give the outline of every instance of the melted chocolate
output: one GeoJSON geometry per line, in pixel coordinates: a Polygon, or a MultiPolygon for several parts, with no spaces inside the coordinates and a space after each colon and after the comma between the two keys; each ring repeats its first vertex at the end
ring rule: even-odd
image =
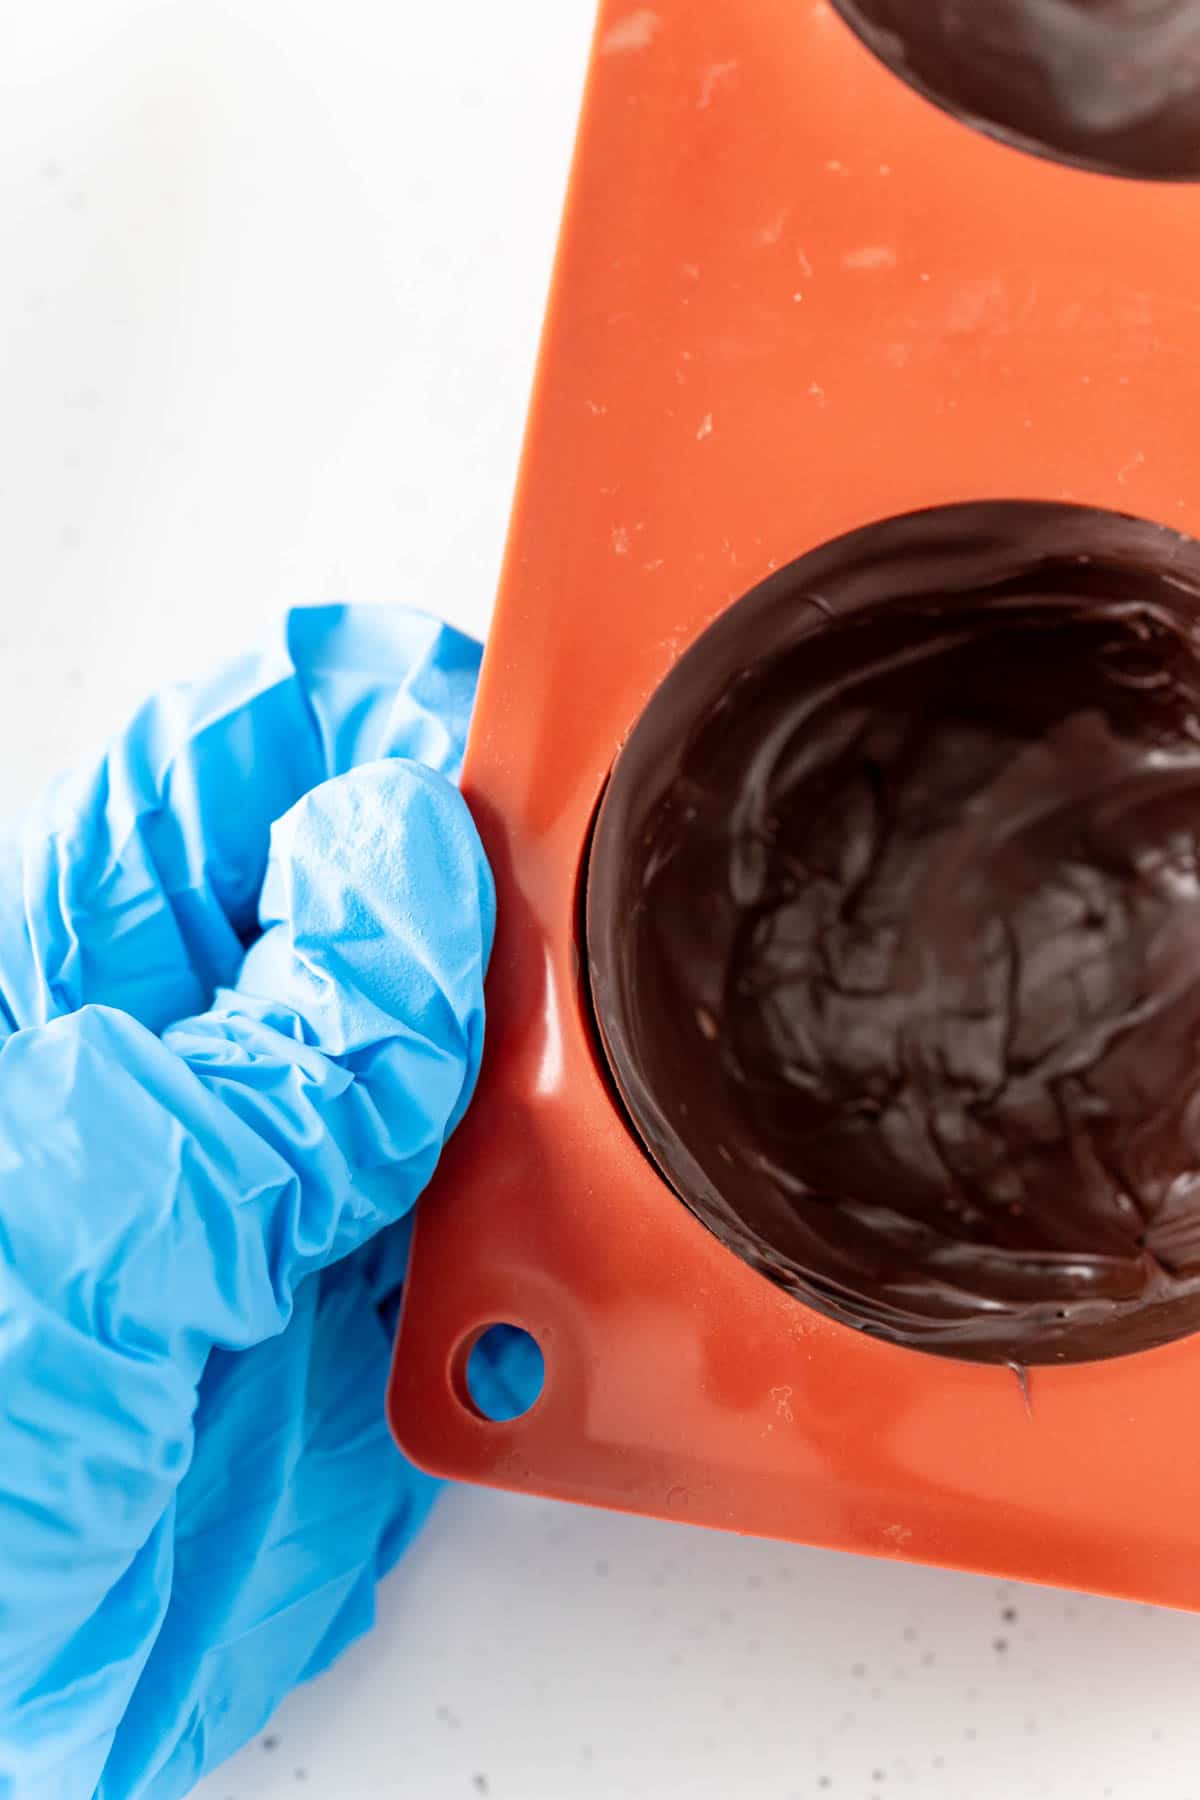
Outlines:
{"type": "Polygon", "coordinates": [[[834,0],[847,21],[887,66],[955,115],[1023,146],[1113,172],[1163,178],[1200,175],[1200,4],[1195,0],[834,0]]]}
{"type": "Polygon", "coordinates": [[[598,818],[588,872],[587,941],[594,1006],[611,1071],[639,1134],[668,1181],[727,1246],[794,1294],[839,1320],[902,1344],[976,1360],[1027,1363],[1098,1358],[1144,1349],[1200,1327],[1200,545],[1145,523],[1076,508],[1003,502],[942,509],[870,527],[800,560],[734,606],[705,633],[659,688],[619,757],[598,818]]]}

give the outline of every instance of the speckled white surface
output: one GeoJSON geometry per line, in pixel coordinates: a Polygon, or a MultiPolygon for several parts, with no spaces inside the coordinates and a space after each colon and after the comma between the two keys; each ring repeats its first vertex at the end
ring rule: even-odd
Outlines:
{"type": "MultiPolygon", "coordinates": [[[[0,810],[108,728],[153,684],[243,646],[297,599],[411,597],[482,631],[494,585],[589,28],[590,0],[444,0],[436,7],[368,0],[59,0],[8,11],[0,76],[0,681],[0,810]]],[[[382,1591],[379,1628],[328,1678],[293,1698],[262,1740],[205,1786],[205,1800],[374,1800],[577,1800],[783,1800],[912,1794],[932,1800],[1200,1800],[1200,1619],[461,1491],[448,1496],[421,1543],[382,1591]]]]}

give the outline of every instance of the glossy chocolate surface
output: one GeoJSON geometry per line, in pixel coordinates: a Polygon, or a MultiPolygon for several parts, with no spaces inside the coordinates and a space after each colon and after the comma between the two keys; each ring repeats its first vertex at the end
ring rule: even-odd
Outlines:
{"type": "Polygon", "coordinates": [[[587,950],[594,1007],[610,1068],[637,1131],[667,1180],[729,1248],[801,1299],[843,1322],[901,1344],[970,1359],[1027,1364],[1106,1357],[1155,1346],[1200,1326],[1200,545],[1147,523],[1064,506],[997,502],[942,509],[869,527],[797,561],[724,613],[666,677],[619,756],[598,818],[587,878],[587,950]]]}
{"type": "Polygon", "coordinates": [[[834,0],[845,19],[889,67],[953,114],[1024,146],[1112,172],[1159,178],[1193,178],[1200,174],[1200,0],[834,0]]]}

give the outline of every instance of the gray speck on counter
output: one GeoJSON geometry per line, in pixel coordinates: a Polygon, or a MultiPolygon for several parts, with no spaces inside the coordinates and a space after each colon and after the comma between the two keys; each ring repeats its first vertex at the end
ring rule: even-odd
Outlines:
{"type": "Polygon", "coordinates": [[[486,1796],[489,1792],[489,1784],[486,1775],[478,1773],[473,1776],[473,1786],[478,1793],[486,1796]]]}
{"type": "Polygon", "coordinates": [[[268,1752],[272,1752],[278,1749],[280,1740],[277,1735],[270,1734],[263,1737],[261,1741],[261,1746],[264,1751],[268,1752]]]}

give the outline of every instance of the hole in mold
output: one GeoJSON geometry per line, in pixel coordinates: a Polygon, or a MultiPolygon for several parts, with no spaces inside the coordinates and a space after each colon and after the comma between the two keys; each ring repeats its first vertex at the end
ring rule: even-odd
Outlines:
{"type": "Polygon", "coordinates": [[[498,1322],[479,1328],[466,1339],[455,1357],[454,1385],[461,1404],[487,1422],[506,1423],[529,1414],[542,1394],[545,1377],[545,1362],[541,1348],[531,1333],[522,1327],[506,1322],[498,1322]]]}
{"type": "Polygon", "coordinates": [[[1193,0],[1162,0],[1150,8],[1141,0],[869,0],[833,0],[846,24],[895,76],[954,117],[1017,148],[1103,174],[1164,181],[1200,179],[1200,9],[1193,0]]]}

